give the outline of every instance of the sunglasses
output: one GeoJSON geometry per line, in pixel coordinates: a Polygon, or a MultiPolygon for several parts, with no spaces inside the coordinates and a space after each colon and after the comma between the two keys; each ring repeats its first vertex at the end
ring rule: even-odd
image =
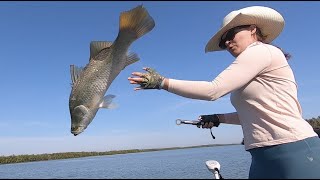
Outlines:
{"type": "Polygon", "coordinates": [[[227,48],[225,44],[226,40],[227,41],[233,40],[236,34],[246,28],[250,27],[252,25],[241,25],[243,26],[238,26],[231,29],[226,32],[228,33],[223,34],[220,41],[219,46],[220,48],[225,49],[227,48]]]}

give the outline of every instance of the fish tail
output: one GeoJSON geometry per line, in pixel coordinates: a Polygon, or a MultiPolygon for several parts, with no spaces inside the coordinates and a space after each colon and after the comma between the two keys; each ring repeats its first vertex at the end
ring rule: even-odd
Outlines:
{"type": "Polygon", "coordinates": [[[128,11],[124,12],[121,13],[120,18],[120,24],[119,22],[120,28],[120,34],[124,35],[124,33],[130,33],[128,34],[132,41],[133,41],[144,35],[153,29],[155,25],[155,23],[153,19],[149,14],[147,10],[141,5],[139,5],[139,6],[128,11]]]}

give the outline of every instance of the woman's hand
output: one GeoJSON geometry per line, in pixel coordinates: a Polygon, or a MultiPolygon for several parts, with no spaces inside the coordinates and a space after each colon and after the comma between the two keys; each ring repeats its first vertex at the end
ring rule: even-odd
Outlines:
{"type": "Polygon", "coordinates": [[[218,127],[220,124],[220,122],[218,114],[213,114],[211,115],[200,115],[198,119],[198,120],[202,122],[201,123],[202,125],[199,125],[196,127],[200,128],[202,126],[202,128],[208,128],[210,129],[215,126],[216,127],[218,127]]]}
{"type": "Polygon", "coordinates": [[[146,67],[142,69],[148,72],[147,73],[135,72],[132,73],[133,76],[137,76],[135,77],[129,77],[128,79],[131,85],[132,84],[137,84],[141,86],[134,88],[134,90],[149,89],[162,89],[164,78],[153,69],[149,67],[146,67]]]}

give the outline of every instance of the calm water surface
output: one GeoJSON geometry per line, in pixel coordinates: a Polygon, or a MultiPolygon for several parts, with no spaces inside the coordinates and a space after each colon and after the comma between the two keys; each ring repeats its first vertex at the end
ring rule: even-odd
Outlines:
{"type": "Polygon", "coordinates": [[[169,150],[137,153],[90,157],[70,159],[34,162],[0,165],[0,178],[36,179],[53,178],[63,179],[78,178],[105,178],[109,179],[113,178],[130,179],[138,178],[142,179],[212,179],[213,175],[207,168],[205,164],[206,160],[215,160],[219,162],[221,166],[221,173],[224,178],[234,178],[247,179],[251,160],[250,154],[244,150],[244,146],[240,145],[232,145],[228,146],[222,146],[169,150]]]}

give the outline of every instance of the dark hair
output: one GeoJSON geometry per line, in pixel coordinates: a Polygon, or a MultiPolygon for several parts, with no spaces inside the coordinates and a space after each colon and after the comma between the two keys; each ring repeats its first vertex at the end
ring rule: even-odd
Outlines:
{"type": "MultiPolygon", "coordinates": [[[[262,34],[260,29],[257,27],[256,28],[256,33],[258,41],[264,42],[264,41],[266,37],[267,36],[263,36],[263,34],[262,34]]],[[[290,54],[286,52],[281,48],[275,45],[274,46],[280,49],[283,53],[286,59],[289,60],[291,58],[291,54],[290,54]]]]}

